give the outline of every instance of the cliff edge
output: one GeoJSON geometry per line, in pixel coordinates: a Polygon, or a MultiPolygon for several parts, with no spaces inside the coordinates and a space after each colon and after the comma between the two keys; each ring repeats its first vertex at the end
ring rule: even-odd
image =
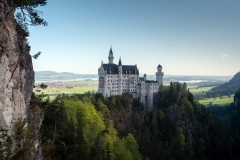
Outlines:
{"type": "Polygon", "coordinates": [[[22,28],[18,25],[14,17],[14,13],[16,9],[16,5],[14,5],[14,1],[10,0],[1,0],[0,3],[0,121],[0,129],[4,129],[7,130],[13,142],[12,149],[13,154],[17,152],[22,147],[13,136],[16,134],[17,129],[16,124],[20,121],[24,122],[27,128],[29,121],[28,115],[31,113],[28,113],[29,109],[33,86],[34,84],[34,74],[31,55],[29,54],[30,48],[22,32],[22,28]]]}

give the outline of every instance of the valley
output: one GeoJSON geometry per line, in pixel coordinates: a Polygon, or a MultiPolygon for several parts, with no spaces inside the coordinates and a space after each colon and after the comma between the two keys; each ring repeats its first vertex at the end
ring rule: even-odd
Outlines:
{"type": "MultiPolygon", "coordinates": [[[[37,94],[39,94],[43,93],[49,96],[50,100],[53,100],[57,95],[62,94],[66,94],[70,95],[75,94],[82,94],[86,92],[97,92],[98,84],[98,80],[86,79],[90,77],[83,77],[81,78],[85,78],[85,80],[81,80],[71,81],[72,80],[66,81],[58,81],[53,79],[47,79],[47,82],[43,82],[48,86],[46,89],[40,89],[37,87],[32,90],[37,94]],[[52,80],[54,82],[48,82],[52,80]]],[[[214,83],[214,79],[212,79],[209,83],[209,79],[204,81],[205,82],[194,81],[192,80],[188,81],[189,77],[184,79],[180,79],[183,81],[187,81],[188,87],[190,91],[194,95],[203,95],[207,92],[211,90],[213,88],[224,82],[225,81],[218,81],[214,83]]],[[[199,102],[207,107],[211,105],[218,105],[222,106],[233,102],[233,95],[230,95],[230,97],[228,96],[217,97],[211,98],[204,98],[204,95],[202,98],[198,99],[199,102]]],[[[163,86],[168,86],[170,83],[170,81],[165,81],[163,86]]],[[[42,82],[37,81],[37,83],[35,83],[35,86],[39,86],[42,82]]],[[[172,81],[173,80],[177,79],[177,76],[171,76],[172,81]]],[[[165,79],[168,80],[170,79],[165,79]]]]}

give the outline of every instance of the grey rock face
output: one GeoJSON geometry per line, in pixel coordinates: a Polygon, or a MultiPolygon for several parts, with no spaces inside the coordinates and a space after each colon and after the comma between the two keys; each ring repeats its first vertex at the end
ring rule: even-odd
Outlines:
{"type": "Polygon", "coordinates": [[[13,137],[16,131],[15,126],[17,121],[23,120],[27,121],[28,109],[32,93],[34,82],[34,74],[31,55],[29,54],[30,48],[26,42],[26,38],[20,35],[18,31],[22,29],[17,24],[14,18],[14,13],[16,8],[13,4],[11,0],[0,0],[0,129],[7,129],[13,140],[13,152],[16,152],[17,147],[15,145],[16,143],[13,137]]]}

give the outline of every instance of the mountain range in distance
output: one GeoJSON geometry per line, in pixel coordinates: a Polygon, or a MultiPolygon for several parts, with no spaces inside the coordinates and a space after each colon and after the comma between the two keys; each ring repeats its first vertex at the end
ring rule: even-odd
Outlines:
{"type": "MultiPolygon", "coordinates": [[[[55,81],[69,81],[84,80],[89,79],[96,80],[98,79],[98,75],[96,74],[77,74],[69,72],[64,72],[46,71],[35,71],[35,81],[50,81],[48,82],[55,81]]],[[[216,82],[222,83],[227,82],[234,76],[198,76],[178,75],[164,75],[163,79],[164,79],[165,82],[177,81],[184,82],[182,81],[191,82],[213,82],[217,83],[216,82]]],[[[151,80],[155,80],[157,76],[153,75],[147,75],[147,79],[151,80]]],[[[143,74],[140,74],[140,76],[143,76],[143,74]]]]}

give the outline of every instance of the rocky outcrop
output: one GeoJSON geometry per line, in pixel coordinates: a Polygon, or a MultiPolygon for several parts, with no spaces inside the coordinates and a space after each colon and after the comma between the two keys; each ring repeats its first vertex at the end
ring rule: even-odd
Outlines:
{"type": "Polygon", "coordinates": [[[10,136],[12,136],[13,144],[13,154],[20,148],[15,145],[18,143],[14,138],[14,135],[16,131],[16,122],[24,120],[28,125],[29,106],[31,98],[34,81],[34,74],[31,55],[29,53],[31,47],[27,44],[26,39],[21,33],[22,30],[14,18],[14,14],[16,7],[11,0],[0,0],[0,129],[7,129],[10,136]]]}

